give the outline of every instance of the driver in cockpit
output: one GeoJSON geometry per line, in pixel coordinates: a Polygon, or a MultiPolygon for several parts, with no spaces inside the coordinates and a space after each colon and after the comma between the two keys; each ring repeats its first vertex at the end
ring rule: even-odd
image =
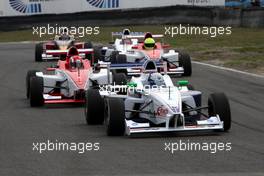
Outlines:
{"type": "Polygon", "coordinates": [[[153,61],[148,61],[144,66],[144,68],[143,73],[141,77],[143,86],[149,86],[151,87],[156,86],[161,87],[159,86],[164,86],[165,84],[165,82],[163,76],[159,73],[158,73],[156,65],[153,61]]]}

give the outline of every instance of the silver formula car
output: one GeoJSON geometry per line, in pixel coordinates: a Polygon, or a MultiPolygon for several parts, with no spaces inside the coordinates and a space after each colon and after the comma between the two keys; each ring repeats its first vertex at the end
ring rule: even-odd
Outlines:
{"type": "Polygon", "coordinates": [[[171,79],[166,73],[166,64],[164,64],[165,75],[163,75],[157,72],[157,68],[155,62],[149,60],[145,62],[142,73],[139,77],[133,77],[124,89],[117,87],[105,90],[101,89],[88,89],[86,96],[85,115],[88,124],[105,124],[107,133],[109,135],[129,135],[143,133],[172,132],[187,131],[212,130],[227,131],[231,128],[231,117],[229,103],[227,98],[224,93],[214,93],[209,96],[207,106],[203,106],[201,101],[202,97],[201,92],[196,90],[186,81],[178,81],[175,87],[171,79]]]}

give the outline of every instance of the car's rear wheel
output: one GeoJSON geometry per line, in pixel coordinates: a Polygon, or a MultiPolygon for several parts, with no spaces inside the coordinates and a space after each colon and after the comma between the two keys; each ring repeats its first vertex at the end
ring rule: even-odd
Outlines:
{"type": "Polygon", "coordinates": [[[126,85],[127,83],[126,75],[123,73],[117,73],[113,72],[113,83],[115,83],[115,85],[126,85]]]}
{"type": "MultiPolygon", "coordinates": [[[[84,44],[84,49],[92,49],[93,47],[92,43],[90,41],[85,43],[84,44]]],[[[86,54],[85,57],[86,59],[91,60],[92,60],[93,55],[91,54],[86,54]]],[[[96,62],[95,61],[94,59],[94,62],[95,63],[98,63],[96,62]]]]}
{"type": "Polygon", "coordinates": [[[105,102],[105,124],[108,137],[109,136],[120,136],[124,135],[125,129],[125,108],[124,103],[122,99],[114,98],[107,98],[105,102]]]}
{"type": "Polygon", "coordinates": [[[33,107],[43,106],[44,105],[43,90],[44,90],[43,86],[44,88],[43,79],[42,77],[32,76],[30,79],[30,92],[29,90],[30,105],[33,107]]]}
{"type": "Polygon", "coordinates": [[[38,43],[40,44],[36,44],[35,49],[35,61],[38,62],[42,62],[43,61],[42,57],[43,51],[43,43],[38,43]]]}
{"type": "Polygon", "coordinates": [[[119,54],[119,52],[117,51],[112,51],[110,55],[110,61],[112,64],[116,64],[117,62],[117,57],[119,54]]]}
{"type": "Polygon", "coordinates": [[[100,94],[98,89],[88,89],[86,93],[85,113],[86,121],[88,125],[90,125],[103,124],[104,118],[104,102],[100,94]]]}
{"type": "Polygon", "coordinates": [[[192,74],[192,68],[191,59],[189,55],[185,53],[179,53],[179,66],[182,67],[183,67],[184,71],[183,76],[191,76],[192,74]]]}
{"type": "Polygon", "coordinates": [[[214,93],[210,95],[208,99],[208,115],[211,116],[219,115],[220,119],[224,122],[224,131],[228,131],[231,127],[231,114],[229,102],[227,98],[224,93],[214,93]]]}
{"type": "Polygon", "coordinates": [[[98,61],[102,60],[102,55],[101,51],[102,51],[101,47],[94,47],[94,63],[98,63],[98,61]]]}
{"type": "Polygon", "coordinates": [[[27,72],[26,81],[26,94],[27,100],[29,98],[30,86],[30,78],[34,76],[36,76],[36,72],[40,72],[37,70],[30,70],[27,72]]]}

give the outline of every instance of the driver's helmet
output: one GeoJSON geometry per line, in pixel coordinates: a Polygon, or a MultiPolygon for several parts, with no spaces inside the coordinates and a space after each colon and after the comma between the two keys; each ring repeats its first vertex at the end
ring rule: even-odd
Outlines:
{"type": "Polygon", "coordinates": [[[152,83],[152,86],[153,84],[157,86],[161,86],[165,85],[165,82],[163,76],[159,73],[154,73],[150,75],[149,81],[153,82],[152,83]]]}
{"type": "Polygon", "coordinates": [[[70,36],[66,34],[62,34],[59,38],[59,40],[66,41],[70,40],[70,36]]]}
{"type": "Polygon", "coordinates": [[[72,69],[77,68],[81,68],[82,66],[82,58],[79,56],[71,56],[69,60],[69,64],[72,69]]]}
{"type": "Polygon", "coordinates": [[[155,45],[155,40],[152,38],[146,38],[144,42],[144,47],[145,49],[150,50],[154,49],[155,45]]]}

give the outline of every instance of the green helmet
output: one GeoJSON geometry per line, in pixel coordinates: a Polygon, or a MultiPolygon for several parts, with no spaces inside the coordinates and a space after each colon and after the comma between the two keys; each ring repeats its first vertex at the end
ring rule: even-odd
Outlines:
{"type": "Polygon", "coordinates": [[[147,38],[146,40],[145,38],[144,45],[145,49],[153,49],[155,46],[155,40],[152,38],[147,38]]]}

